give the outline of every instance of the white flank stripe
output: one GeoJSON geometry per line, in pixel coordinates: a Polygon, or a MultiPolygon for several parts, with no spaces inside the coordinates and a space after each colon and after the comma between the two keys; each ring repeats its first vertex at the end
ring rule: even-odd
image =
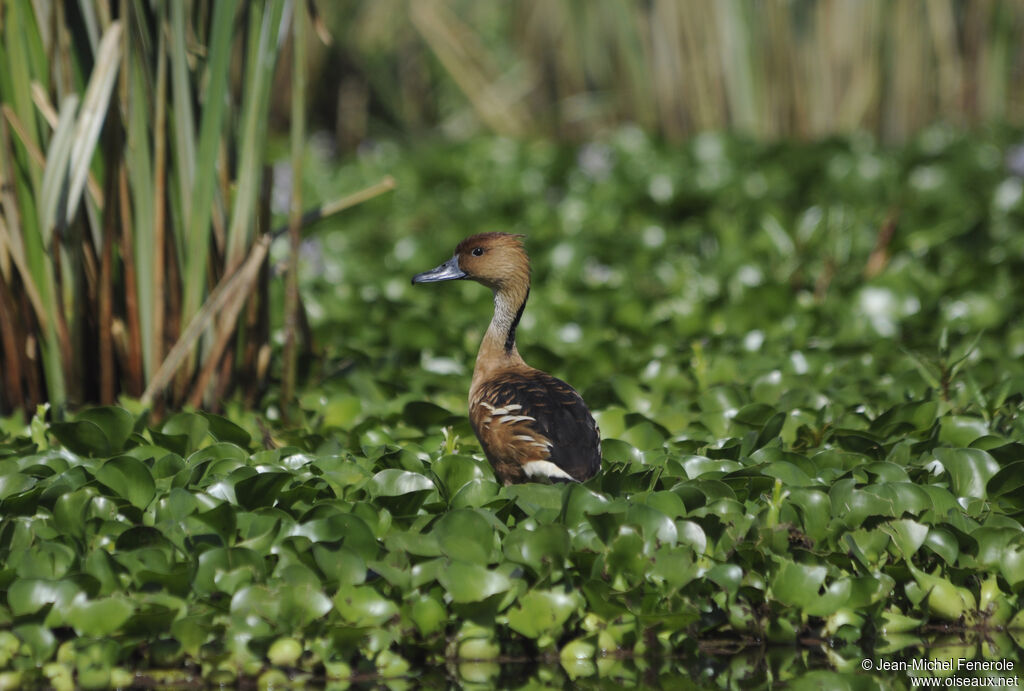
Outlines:
{"type": "Polygon", "coordinates": [[[575,481],[570,475],[553,463],[549,461],[532,461],[523,465],[523,469],[525,474],[530,477],[540,477],[566,479],[566,480],[575,481]]]}
{"type": "Polygon", "coordinates": [[[536,421],[536,418],[530,416],[524,415],[505,415],[498,419],[500,423],[512,423],[526,421],[536,421]]]}

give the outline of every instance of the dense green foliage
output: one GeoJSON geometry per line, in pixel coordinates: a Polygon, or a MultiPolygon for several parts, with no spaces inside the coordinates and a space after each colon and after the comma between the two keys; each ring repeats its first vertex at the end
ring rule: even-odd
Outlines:
{"type": "MultiPolygon", "coordinates": [[[[226,417],[182,412],[160,423],[116,408],[92,409],[65,423],[7,424],[0,445],[1,680],[105,684],[132,669],[192,669],[212,679],[293,674],[346,680],[352,672],[395,676],[444,663],[463,680],[521,682],[498,658],[561,661],[539,671],[541,682],[602,677],[655,685],[686,673],[720,688],[803,678],[832,686],[849,683],[863,658],[1016,658],[1024,638],[1024,322],[1023,180],[1007,168],[1008,133],[990,133],[966,139],[936,128],[895,153],[859,139],[770,147],[715,135],[701,135],[684,148],[664,149],[629,128],[579,150],[495,138],[406,154],[382,143],[338,170],[314,155],[307,163],[307,196],[316,199],[393,172],[399,181],[395,196],[366,204],[309,242],[301,270],[305,304],[326,365],[310,366],[295,430],[273,426],[282,403],[268,400],[266,416],[229,406],[226,417]],[[598,417],[604,439],[604,472],[586,485],[501,487],[495,482],[465,419],[465,397],[475,349],[490,314],[487,290],[469,283],[411,287],[409,277],[446,259],[459,238],[482,229],[527,232],[535,285],[518,336],[523,357],[578,387],[598,417]],[[763,645],[770,651],[756,658],[707,654],[763,645]],[[920,652],[938,631],[966,632],[920,652]]],[[[903,688],[907,678],[889,671],[874,680],[903,688]]]]}

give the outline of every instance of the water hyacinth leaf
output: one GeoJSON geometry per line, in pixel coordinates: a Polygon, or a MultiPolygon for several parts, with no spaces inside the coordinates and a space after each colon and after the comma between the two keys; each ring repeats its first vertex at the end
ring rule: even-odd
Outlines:
{"type": "Polygon", "coordinates": [[[469,603],[482,601],[496,594],[505,592],[512,587],[512,580],[502,572],[495,570],[490,570],[480,564],[456,561],[440,574],[438,579],[455,603],[469,603]]]}
{"type": "Polygon", "coordinates": [[[36,478],[20,473],[13,472],[0,475],[0,500],[22,493],[33,487],[37,482],[36,478]]]}
{"type": "Polygon", "coordinates": [[[791,606],[805,608],[815,603],[819,597],[818,592],[827,575],[827,569],[822,566],[800,564],[784,559],[779,559],[779,567],[771,581],[771,592],[774,597],[784,604],[791,606]]]}
{"type": "Polygon", "coordinates": [[[678,530],[672,519],[654,507],[640,504],[633,504],[627,510],[624,518],[625,522],[640,527],[645,542],[656,544],[667,544],[671,546],[676,544],[678,537],[678,530]]]}
{"type": "Polygon", "coordinates": [[[960,552],[959,544],[953,534],[948,531],[941,528],[933,527],[928,531],[924,544],[941,557],[949,565],[955,564],[960,552]]]}
{"type": "Polygon", "coordinates": [[[1019,584],[1024,581],[1024,545],[1020,544],[1016,544],[1008,547],[1003,551],[1000,561],[1000,572],[1009,584],[1015,588],[1019,584]]]}
{"type": "Polygon", "coordinates": [[[545,634],[558,634],[568,619],[582,604],[582,598],[576,591],[533,590],[520,597],[515,606],[508,611],[509,627],[528,638],[536,639],[545,634]]]}
{"type": "Polygon", "coordinates": [[[961,449],[939,448],[934,451],[936,459],[945,467],[951,478],[954,492],[961,497],[967,497],[986,498],[986,486],[989,481],[1000,469],[998,462],[988,453],[979,449],[961,449]]]}
{"type": "Polygon", "coordinates": [[[450,412],[434,403],[426,401],[413,401],[406,404],[403,410],[403,419],[411,425],[424,429],[445,424],[456,417],[450,412]]]}
{"type": "Polygon", "coordinates": [[[318,567],[329,581],[344,585],[357,585],[366,581],[367,571],[366,563],[358,553],[344,546],[333,548],[321,543],[313,544],[312,553],[318,567]]]}
{"type": "Polygon", "coordinates": [[[567,524],[576,524],[583,520],[587,514],[605,513],[610,503],[607,497],[591,490],[580,484],[570,484],[563,496],[563,515],[567,524]]]}
{"type": "Polygon", "coordinates": [[[501,487],[496,481],[478,478],[470,481],[461,487],[451,499],[450,503],[453,509],[462,508],[477,508],[487,505],[498,497],[501,487]]]}
{"type": "Polygon", "coordinates": [[[153,498],[156,490],[155,485],[151,472],[141,461],[129,456],[119,456],[108,461],[101,466],[96,474],[96,478],[115,493],[119,497],[126,500],[137,508],[145,508],[153,498]]]}
{"type": "Polygon", "coordinates": [[[101,429],[107,439],[111,454],[121,452],[133,431],[135,426],[135,417],[125,409],[113,406],[104,406],[85,410],[76,417],[76,421],[84,421],[91,422],[101,429]]]}
{"type": "Polygon", "coordinates": [[[643,463],[644,457],[644,453],[635,446],[622,439],[616,439],[604,438],[601,447],[602,456],[606,463],[638,464],[643,463]]]}
{"type": "MultiPolygon", "coordinates": [[[[644,421],[627,429],[619,438],[624,442],[638,449],[647,450],[659,449],[664,445],[665,435],[659,427],[648,421],[644,421]]],[[[609,458],[620,457],[619,460],[624,460],[621,453],[613,451],[609,458]]],[[[636,460],[635,456],[630,452],[630,460],[636,460]]]]}
{"type": "Polygon", "coordinates": [[[989,479],[986,485],[987,495],[993,499],[1004,497],[1018,496],[1021,489],[1024,485],[1024,460],[1019,460],[1004,466],[989,479]]]}
{"type": "Polygon", "coordinates": [[[135,610],[134,606],[126,597],[117,595],[93,600],[88,599],[85,593],[78,593],[68,605],[66,616],[66,620],[80,635],[91,636],[105,636],[115,633],[130,619],[135,610]]]}
{"type": "Polygon", "coordinates": [[[650,572],[651,577],[662,580],[676,588],[681,588],[688,584],[697,576],[698,567],[694,560],[694,551],[688,547],[663,547],[657,551],[653,567],[650,572]]]}
{"type": "Polygon", "coordinates": [[[234,541],[237,528],[236,509],[227,502],[219,502],[214,508],[197,513],[189,517],[190,523],[194,521],[200,525],[193,529],[196,534],[203,534],[205,528],[211,530],[220,537],[224,545],[230,544],[234,541]]]}
{"type": "Polygon", "coordinates": [[[696,554],[703,555],[707,553],[707,548],[708,542],[706,533],[700,525],[693,521],[677,521],[677,532],[679,542],[690,546],[696,554]]]}
{"type": "Polygon", "coordinates": [[[290,629],[299,630],[330,612],[333,607],[333,603],[318,586],[318,578],[315,583],[301,583],[297,584],[287,581],[288,585],[277,595],[280,600],[280,616],[283,624],[290,629]]]}
{"type": "Polygon", "coordinates": [[[380,497],[394,497],[419,492],[434,490],[435,486],[430,479],[419,473],[395,469],[385,469],[375,474],[371,479],[368,488],[373,496],[380,497]]]}
{"type": "Polygon", "coordinates": [[[49,541],[40,543],[30,550],[21,554],[14,554],[13,557],[18,558],[16,572],[19,577],[24,578],[50,580],[58,580],[67,574],[76,558],[73,550],[66,545],[49,541]]]}
{"type": "Polygon", "coordinates": [[[911,573],[920,589],[926,596],[929,611],[941,618],[948,621],[958,620],[966,612],[975,608],[974,602],[964,590],[955,586],[947,579],[921,571],[908,564],[911,573]]]}
{"type": "Polygon", "coordinates": [[[82,589],[74,582],[70,580],[59,580],[55,581],[30,578],[16,579],[8,588],[7,594],[10,610],[16,616],[20,616],[34,613],[46,606],[57,604],[62,608],[82,589]]]}
{"type": "Polygon", "coordinates": [[[24,645],[24,649],[34,664],[39,666],[51,659],[58,646],[58,641],[49,626],[36,623],[27,623],[14,628],[12,632],[24,645]]]}
{"type": "Polygon", "coordinates": [[[75,453],[83,456],[102,457],[111,455],[113,451],[110,441],[101,427],[97,424],[89,420],[78,420],[71,422],[60,422],[52,423],[49,427],[49,431],[57,438],[60,443],[75,453]]]}
{"type": "Polygon", "coordinates": [[[493,560],[495,553],[495,530],[483,512],[473,509],[455,509],[442,516],[433,527],[432,531],[436,537],[442,552],[450,558],[481,564],[486,564],[493,560]]]}
{"type": "Polygon", "coordinates": [[[705,475],[720,476],[742,469],[740,464],[731,460],[721,460],[698,456],[690,456],[685,459],[682,464],[688,478],[695,479],[705,475]]]}
{"type": "Polygon", "coordinates": [[[235,483],[234,488],[239,505],[246,509],[251,510],[264,506],[273,506],[278,500],[282,489],[292,478],[291,473],[281,472],[264,472],[241,480],[235,483]]]}
{"type": "Polygon", "coordinates": [[[486,475],[480,463],[471,457],[462,455],[449,455],[443,457],[431,465],[431,468],[451,497],[467,483],[473,480],[482,478],[486,475]]]}
{"type": "Polygon", "coordinates": [[[880,528],[889,534],[905,559],[909,560],[925,542],[929,531],[927,526],[908,519],[887,522],[880,528]]]}
{"type": "Polygon", "coordinates": [[[193,588],[199,593],[236,592],[240,584],[251,582],[262,582],[266,575],[266,567],[263,557],[249,549],[241,548],[225,548],[219,547],[206,550],[199,555],[193,581],[193,588]]]}
{"type": "Polygon", "coordinates": [[[371,561],[377,558],[379,545],[369,525],[357,515],[346,513],[337,513],[324,518],[315,519],[298,524],[287,533],[292,536],[302,536],[314,542],[340,542],[357,553],[366,561],[371,561]]]}
{"type": "Polygon", "coordinates": [[[413,598],[412,603],[407,603],[407,613],[410,619],[415,625],[422,636],[429,636],[443,629],[447,621],[448,614],[444,606],[436,599],[428,595],[421,594],[413,598]]]}
{"type": "Polygon", "coordinates": [[[546,524],[531,530],[520,526],[514,529],[502,540],[502,549],[506,558],[515,563],[526,566],[538,574],[562,565],[563,560],[568,556],[570,548],[570,536],[564,526],[556,524],[546,524]]]}
{"type": "Polygon", "coordinates": [[[886,411],[871,423],[871,430],[883,436],[890,436],[903,428],[909,431],[926,429],[932,425],[938,411],[938,403],[934,401],[924,401],[898,404],[886,411]]]}
{"type": "Polygon", "coordinates": [[[345,621],[357,626],[380,626],[399,613],[399,608],[395,603],[381,595],[376,589],[367,585],[350,585],[339,588],[333,599],[334,606],[345,621]]]}
{"type": "Polygon", "coordinates": [[[743,577],[743,572],[742,568],[734,564],[717,564],[706,573],[705,577],[726,591],[731,594],[735,594],[739,587],[743,577]]]}
{"type": "Polygon", "coordinates": [[[274,621],[279,617],[281,605],[280,593],[264,585],[253,585],[240,588],[232,595],[230,602],[230,613],[241,618],[252,616],[259,617],[267,621],[274,621]]]}
{"type": "Polygon", "coordinates": [[[187,456],[197,450],[209,431],[210,423],[205,417],[194,413],[177,413],[167,420],[160,429],[159,438],[154,434],[154,441],[178,453],[183,456],[187,456]],[[174,446],[167,446],[168,442],[174,446]]]}
{"type": "Polygon", "coordinates": [[[813,480],[801,469],[797,466],[793,464],[785,462],[774,462],[766,465],[761,471],[766,476],[779,479],[788,487],[807,487],[819,484],[813,480]]]}
{"type": "Polygon", "coordinates": [[[241,427],[233,422],[222,416],[204,411],[199,413],[207,420],[209,433],[213,438],[219,442],[225,442],[233,444],[239,447],[245,448],[249,446],[251,439],[251,435],[241,427]]]}
{"type": "Polygon", "coordinates": [[[983,418],[960,415],[947,415],[939,419],[940,427],[939,440],[951,446],[965,448],[973,445],[975,441],[983,437],[989,433],[989,427],[983,418]]]}

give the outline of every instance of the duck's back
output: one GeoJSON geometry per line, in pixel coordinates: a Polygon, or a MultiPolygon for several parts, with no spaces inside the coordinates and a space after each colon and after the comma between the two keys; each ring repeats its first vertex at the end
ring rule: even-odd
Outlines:
{"type": "Polygon", "coordinates": [[[583,481],[595,475],[600,467],[600,435],[596,424],[580,395],[568,384],[541,371],[526,367],[501,371],[474,386],[470,402],[470,421],[499,479],[507,484],[533,478],[546,478],[556,481],[583,481]]]}

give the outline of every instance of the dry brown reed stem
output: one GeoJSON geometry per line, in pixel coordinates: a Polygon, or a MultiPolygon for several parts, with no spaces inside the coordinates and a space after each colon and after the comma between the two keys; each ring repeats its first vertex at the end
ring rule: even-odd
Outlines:
{"type": "MultiPolygon", "coordinates": [[[[41,297],[29,271],[21,247],[15,244],[3,217],[0,217],[0,246],[6,250],[21,279],[23,288],[36,316],[37,321],[44,332],[48,325],[47,313],[43,305],[41,297]]],[[[9,207],[5,207],[5,214],[9,207]]]]}
{"type": "Polygon", "coordinates": [[[119,166],[119,187],[121,210],[121,225],[122,231],[120,245],[122,249],[125,287],[125,315],[128,333],[128,360],[126,364],[127,375],[126,379],[128,392],[133,396],[138,396],[143,389],[144,378],[142,352],[142,341],[137,288],[137,269],[135,264],[134,231],[132,221],[130,195],[126,167],[119,166]]]}
{"type": "Polygon", "coordinates": [[[15,308],[6,278],[0,275],[0,340],[2,356],[4,388],[0,395],[5,398],[9,397],[11,404],[16,405],[23,401],[22,390],[22,372],[23,368],[20,344],[24,342],[24,335],[19,333],[18,326],[21,322],[15,315],[15,308]]]}
{"type": "Polygon", "coordinates": [[[238,293],[246,294],[256,276],[269,248],[270,236],[264,235],[251,247],[248,256],[238,269],[230,275],[224,277],[211,293],[201,309],[186,327],[153,376],[141,398],[142,402],[146,404],[151,403],[155,395],[160,392],[168,385],[181,364],[187,359],[199,338],[215,317],[233,298],[237,299],[238,293]]]}

